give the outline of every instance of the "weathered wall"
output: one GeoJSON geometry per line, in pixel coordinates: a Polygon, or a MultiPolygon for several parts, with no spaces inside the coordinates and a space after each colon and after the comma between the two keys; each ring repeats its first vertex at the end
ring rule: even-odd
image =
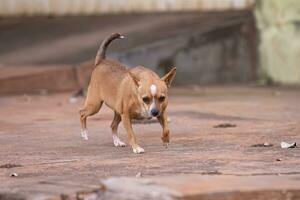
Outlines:
{"type": "Polygon", "coordinates": [[[221,83],[241,83],[255,80],[256,66],[254,54],[256,54],[256,48],[251,45],[256,41],[252,41],[255,35],[244,34],[252,31],[254,24],[251,17],[246,15],[237,20],[227,20],[226,22],[211,27],[205,30],[201,29],[199,30],[195,29],[190,32],[186,32],[181,35],[139,46],[115,54],[114,57],[130,66],[144,65],[155,70],[161,74],[165,74],[172,66],[176,66],[178,74],[175,81],[175,85],[197,85],[221,83]]]}
{"type": "Polygon", "coordinates": [[[254,79],[253,74],[255,70],[251,64],[250,50],[246,40],[237,31],[231,36],[228,35],[216,41],[212,41],[208,43],[196,42],[192,47],[188,47],[189,44],[195,40],[202,40],[203,35],[199,34],[182,39],[178,38],[177,39],[173,38],[168,41],[170,42],[164,41],[163,44],[159,44],[159,43],[132,50],[122,54],[122,56],[118,58],[123,62],[130,64],[134,66],[144,63],[147,67],[152,68],[156,71],[160,71],[161,75],[166,73],[172,66],[177,66],[177,71],[179,75],[176,77],[175,84],[178,85],[197,85],[221,83],[232,83],[253,81],[254,79]],[[152,52],[150,54],[146,52],[152,52]]]}
{"type": "Polygon", "coordinates": [[[180,11],[203,10],[213,10],[236,9],[241,9],[248,8],[253,4],[254,0],[145,0],[99,0],[0,0],[0,16],[37,15],[53,15],[57,16],[64,15],[88,15],[93,14],[116,13],[146,12],[169,11],[180,11]]]}
{"type": "Polygon", "coordinates": [[[261,0],[257,1],[256,12],[255,10],[258,27],[260,34],[259,56],[260,58],[260,75],[263,81],[270,81],[285,84],[300,84],[300,11],[300,0],[261,0]]]}

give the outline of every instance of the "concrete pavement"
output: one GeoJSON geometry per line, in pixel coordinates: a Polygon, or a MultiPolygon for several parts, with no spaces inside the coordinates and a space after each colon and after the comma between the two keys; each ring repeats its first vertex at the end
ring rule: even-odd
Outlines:
{"type": "MultiPolygon", "coordinates": [[[[235,191],[240,191],[240,187],[247,183],[248,177],[255,182],[255,177],[259,178],[257,183],[252,191],[261,191],[259,181],[271,176],[269,190],[275,184],[277,189],[300,191],[299,172],[299,160],[300,151],[298,147],[291,149],[283,149],[279,146],[281,141],[294,142],[300,142],[300,92],[298,88],[283,88],[235,87],[190,87],[172,89],[168,111],[170,119],[171,143],[169,149],[164,149],[160,139],[162,131],[158,123],[144,124],[135,124],[134,128],[140,145],[146,150],[146,154],[138,155],[133,154],[130,147],[114,148],[109,127],[113,116],[112,111],[105,107],[97,114],[88,120],[88,126],[90,133],[90,138],[87,142],[80,139],[80,125],[77,113],[83,102],[80,98],[76,103],[69,103],[69,93],[50,95],[29,95],[5,97],[0,97],[0,197],[16,198],[13,193],[32,199],[40,196],[45,197],[49,195],[56,198],[75,198],[80,192],[101,191],[100,179],[118,176],[135,177],[139,172],[143,175],[142,179],[153,178],[157,180],[180,175],[190,175],[197,177],[205,177],[213,189],[220,183],[216,177],[234,177],[235,191]],[[296,186],[290,188],[280,184],[281,177],[285,180],[293,179],[296,186]],[[214,127],[225,123],[235,125],[235,127],[223,128],[214,127]],[[263,147],[262,143],[270,143],[269,147],[263,147]],[[17,173],[18,177],[11,177],[12,173],[17,173]]],[[[120,137],[126,142],[126,133],[121,125],[120,130],[120,137]]],[[[242,199],[233,197],[227,199],[242,199]]]]}

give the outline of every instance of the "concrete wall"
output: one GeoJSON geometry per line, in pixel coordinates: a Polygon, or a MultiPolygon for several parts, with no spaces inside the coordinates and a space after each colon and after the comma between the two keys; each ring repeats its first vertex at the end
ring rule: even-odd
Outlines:
{"type": "Polygon", "coordinates": [[[253,4],[254,0],[0,0],[0,16],[40,15],[52,15],[56,16],[67,15],[89,15],[94,14],[117,13],[147,12],[168,11],[180,11],[203,10],[213,10],[236,9],[243,9],[251,7],[253,4]]]}
{"type": "Polygon", "coordinates": [[[259,55],[260,57],[260,74],[263,81],[268,81],[285,84],[300,84],[300,37],[299,39],[300,31],[300,0],[259,0],[257,3],[255,14],[256,13],[257,22],[260,35],[259,55]]]}
{"type": "Polygon", "coordinates": [[[118,59],[125,63],[135,66],[140,65],[140,63],[144,63],[147,67],[151,68],[163,75],[173,66],[177,66],[178,75],[175,81],[175,85],[197,85],[221,83],[236,83],[253,81],[254,79],[253,74],[256,72],[251,63],[250,50],[246,40],[239,34],[235,32],[234,36],[227,36],[217,41],[204,44],[196,41],[194,47],[187,47],[194,40],[201,40],[202,36],[201,34],[189,37],[181,40],[180,38],[173,38],[163,44],[159,44],[159,43],[134,49],[122,54],[118,59]],[[150,54],[146,52],[152,52],[150,54]]]}
{"type": "Polygon", "coordinates": [[[149,44],[145,44],[114,54],[116,59],[130,66],[144,65],[163,75],[175,65],[177,68],[178,75],[174,81],[176,85],[197,85],[221,83],[243,83],[256,80],[256,64],[254,54],[256,54],[256,48],[252,46],[256,41],[252,41],[254,37],[245,33],[251,32],[254,25],[250,17],[244,17],[244,20],[228,20],[226,26],[215,26],[210,29],[204,31],[195,29],[193,31],[149,44]]]}

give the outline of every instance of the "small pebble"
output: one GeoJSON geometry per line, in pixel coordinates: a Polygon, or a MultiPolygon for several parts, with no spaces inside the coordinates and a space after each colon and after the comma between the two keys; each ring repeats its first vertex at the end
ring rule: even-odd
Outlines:
{"type": "Polygon", "coordinates": [[[236,124],[227,123],[224,123],[220,124],[213,126],[215,128],[233,128],[237,126],[236,124]]]}
{"type": "Polygon", "coordinates": [[[264,143],[260,143],[251,145],[251,147],[271,147],[274,145],[266,142],[264,143]]]}
{"type": "Polygon", "coordinates": [[[69,99],[69,103],[72,103],[73,104],[77,102],[78,100],[78,98],[74,97],[70,97],[69,99]]]}
{"type": "Polygon", "coordinates": [[[266,142],[263,144],[265,147],[270,147],[274,145],[271,144],[266,142]]]}
{"type": "Polygon", "coordinates": [[[216,170],[211,170],[213,171],[209,171],[202,174],[211,175],[221,175],[222,173],[216,170]]]}
{"type": "Polygon", "coordinates": [[[13,173],[9,176],[12,177],[17,177],[19,175],[17,173],[13,173]]]}
{"type": "Polygon", "coordinates": [[[142,176],[142,172],[139,172],[136,174],[136,178],[141,178],[142,176]]]}
{"type": "Polygon", "coordinates": [[[290,148],[295,148],[297,146],[296,142],[290,143],[285,142],[281,142],[281,148],[285,149],[290,148]]]}

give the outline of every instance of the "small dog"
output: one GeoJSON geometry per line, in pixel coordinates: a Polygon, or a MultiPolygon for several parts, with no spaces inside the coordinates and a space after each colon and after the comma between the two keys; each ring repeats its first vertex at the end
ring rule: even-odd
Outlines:
{"type": "Polygon", "coordinates": [[[125,37],[115,32],[103,41],[97,53],[95,61],[95,68],[92,73],[85,102],[84,108],[79,111],[81,122],[82,130],[81,134],[84,139],[88,139],[86,120],[87,117],[93,115],[99,111],[103,103],[103,102],[109,107],[114,110],[114,118],[111,125],[112,134],[114,146],[119,147],[123,147],[127,145],[119,139],[117,131],[119,123],[122,121],[125,128],[128,134],[129,142],[132,147],[134,153],[139,154],[144,152],[144,149],[137,144],[133,129],[132,128],[132,119],[149,119],[156,116],[163,129],[162,139],[163,145],[167,147],[169,143],[169,130],[167,120],[166,109],[168,102],[168,90],[176,73],[176,67],[172,68],[166,75],[161,78],[154,72],[142,66],[138,66],[133,68],[126,68],[125,65],[115,61],[106,59],[105,55],[108,47],[111,42],[116,39],[120,39],[125,37]]]}

